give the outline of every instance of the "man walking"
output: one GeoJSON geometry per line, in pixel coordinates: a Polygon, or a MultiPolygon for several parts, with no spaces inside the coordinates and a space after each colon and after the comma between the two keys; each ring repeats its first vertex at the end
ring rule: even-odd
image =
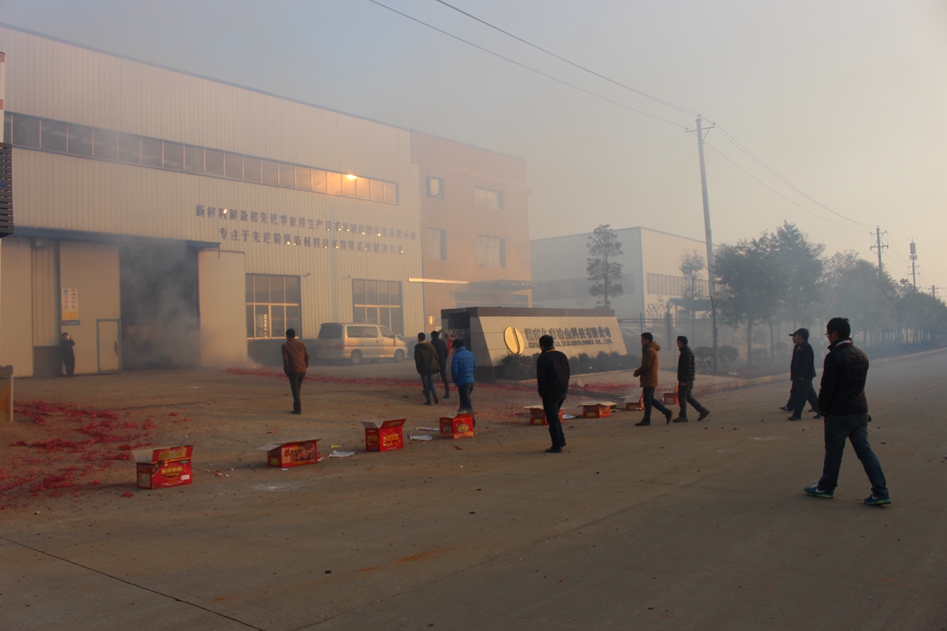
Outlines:
{"type": "Polygon", "coordinates": [[[454,352],[451,367],[451,377],[458,391],[460,400],[458,413],[473,413],[471,396],[474,385],[474,376],[476,368],[476,361],[473,353],[465,348],[463,340],[458,338],[451,341],[454,352]]]}
{"type": "Polygon", "coordinates": [[[541,352],[536,364],[537,383],[552,441],[552,447],[545,449],[546,453],[562,453],[562,449],[566,444],[559,414],[561,407],[567,396],[570,376],[570,368],[567,356],[554,348],[554,339],[548,335],[542,335],[539,340],[541,352]]]}
{"type": "Polygon", "coordinates": [[[818,409],[824,418],[824,437],[825,451],[823,473],[818,484],[804,488],[805,493],[811,496],[823,498],[832,498],[837,484],[846,439],[850,441],[871,483],[871,495],[863,501],[869,505],[883,505],[891,502],[884,475],[877,457],[868,443],[868,424],[870,417],[864,387],[870,363],[865,353],[853,345],[849,319],[837,317],[827,323],[826,334],[830,343],[829,352],[824,361],[823,372],[818,400],[818,409]]]}
{"type": "Polygon", "coordinates": [[[73,377],[75,368],[75,351],[74,353],[75,342],[68,332],[63,332],[61,338],[59,345],[60,345],[62,361],[66,372],[66,377],[73,377]]]}
{"type": "Polygon", "coordinates": [[[440,403],[436,393],[433,380],[435,374],[441,370],[437,360],[437,352],[431,343],[425,341],[425,333],[420,332],[417,337],[418,341],[414,350],[414,358],[417,371],[421,378],[424,395],[426,399],[425,405],[432,406],[432,397],[435,404],[440,403]]]}
{"type": "Polygon", "coordinates": [[[437,358],[440,368],[440,375],[444,388],[444,399],[450,399],[450,392],[447,371],[448,364],[447,362],[449,351],[446,341],[441,339],[438,331],[431,331],[431,345],[435,348],[437,358]]]}
{"type": "Polygon", "coordinates": [[[644,417],[636,426],[649,426],[651,421],[651,411],[653,406],[665,415],[667,424],[671,422],[672,412],[664,406],[662,402],[654,399],[654,393],[658,383],[658,368],[659,364],[658,353],[660,346],[654,341],[653,336],[650,332],[643,332],[640,338],[642,346],[642,357],[641,366],[634,371],[633,375],[640,378],[640,383],[643,390],[643,396],[645,412],[644,417]]]}
{"type": "MultiPolygon", "coordinates": [[[[815,376],[814,352],[808,341],[809,337],[809,331],[803,327],[791,334],[794,345],[791,367],[791,379],[792,383],[789,408],[793,411],[792,415],[787,419],[791,421],[799,421],[804,410],[806,402],[809,402],[814,410],[818,410],[818,398],[811,383],[815,376]]],[[[820,418],[818,412],[814,418],[820,418]]]]}
{"type": "Polygon", "coordinates": [[[688,338],[684,336],[677,336],[677,345],[680,352],[677,370],[678,388],[678,396],[680,411],[678,418],[674,419],[674,423],[688,423],[687,412],[687,403],[691,404],[699,413],[697,421],[704,421],[711,413],[699,403],[691,394],[695,383],[696,367],[694,355],[688,344],[688,338]]]}
{"type": "Polygon", "coordinates": [[[289,379],[293,398],[293,409],[292,413],[297,415],[301,414],[301,386],[310,362],[310,356],[306,347],[302,342],[296,339],[296,331],[291,328],[286,330],[287,341],[282,345],[282,352],[284,372],[289,379]]]}

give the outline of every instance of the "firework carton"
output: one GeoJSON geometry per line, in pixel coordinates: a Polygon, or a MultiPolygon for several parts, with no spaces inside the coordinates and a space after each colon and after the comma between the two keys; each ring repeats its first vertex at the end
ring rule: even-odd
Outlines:
{"type": "Polygon", "coordinates": [[[259,447],[259,450],[267,452],[267,464],[272,467],[278,467],[285,468],[304,465],[314,464],[319,461],[318,447],[317,442],[322,438],[311,438],[278,443],[272,443],[259,447]]]}
{"type": "MultiPolygon", "coordinates": [[[[548,425],[545,414],[545,411],[542,405],[535,405],[526,407],[530,412],[530,423],[534,425],[548,425]]],[[[560,422],[564,419],[562,408],[559,413],[560,422]]]]}
{"type": "Polygon", "coordinates": [[[581,406],[583,412],[582,415],[585,418],[602,418],[610,416],[616,406],[616,404],[612,402],[591,402],[581,406]]]}
{"type": "Polygon", "coordinates": [[[624,398],[624,406],[625,410],[632,411],[639,411],[644,409],[643,394],[640,394],[636,396],[634,395],[628,396],[624,398]]]}
{"type": "Polygon", "coordinates": [[[365,439],[366,451],[383,452],[404,449],[403,428],[406,418],[381,421],[361,421],[365,431],[365,439]]]}
{"type": "Polygon", "coordinates": [[[472,414],[468,413],[461,413],[454,417],[440,417],[440,433],[442,437],[452,439],[474,436],[474,430],[475,420],[472,414]]]}
{"type": "Polygon", "coordinates": [[[131,451],[136,464],[138,488],[153,489],[159,489],[183,485],[188,485],[192,483],[192,445],[185,446],[148,448],[131,451]]]}

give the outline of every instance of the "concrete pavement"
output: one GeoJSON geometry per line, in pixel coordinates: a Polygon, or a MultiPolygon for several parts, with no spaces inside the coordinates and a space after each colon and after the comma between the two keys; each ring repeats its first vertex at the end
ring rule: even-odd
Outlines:
{"type": "Polygon", "coordinates": [[[821,421],[787,422],[777,407],[785,402],[786,384],[780,382],[701,397],[713,413],[706,423],[633,428],[641,413],[568,422],[566,454],[543,455],[549,434],[513,414],[534,398],[530,392],[478,386],[473,395],[480,418],[475,439],[411,444],[401,452],[366,454],[286,471],[266,468],[255,445],[308,430],[327,437],[322,452],[333,442],[352,449],[360,438],[357,420],[378,414],[409,416],[408,426],[429,426],[444,409],[420,408],[419,388],[337,382],[305,384],[304,418],[287,416],[284,380],[219,373],[139,373],[92,379],[18,382],[18,396],[151,409],[186,409],[194,425],[158,428],[161,438],[194,440],[196,474],[193,486],[149,492],[133,489],[131,472],[113,467],[103,487],[82,489],[78,498],[39,498],[0,513],[0,616],[4,628],[29,629],[431,629],[947,629],[945,523],[947,511],[947,445],[943,424],[947,353],[871,368],[872,443],[888,477],[894,503],[886,508],[865,507],[868,483],[851,450],[847,450],[835,500],[818,500],[801,493],[821,473],[821,421]]]}

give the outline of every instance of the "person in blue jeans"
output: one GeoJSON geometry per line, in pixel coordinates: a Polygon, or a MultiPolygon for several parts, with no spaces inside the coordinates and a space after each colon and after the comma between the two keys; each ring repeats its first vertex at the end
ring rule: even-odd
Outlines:
{"type": "Polygon", "coordinates": [[[823,498],[832,498],[837,485],[842,458],[846,440],[850,441],[871,483],[871,495],[864,500],[865,504],[876,506],[889,504],[891,500],[884,475],[879,460],[871,448],[868,439],[868,424],[871,419],[864,390],[869,364],[867,355],[852,344],[850,322],[845,318],[836,317],[827,322],[826,333],[829,343],[829,353],[825,357],[819,397],[819,412],[824,418],[824,433],[825,453],[822,477],[817,484],[803,489],[807,495],[823,498]]]}
{"type": "Polygon", "coordinates": [[[474,387],[474,375],[476,368],[476,362],[473,353],[465,348],[463,340],[455,339],[451,342],[454,353],[451,365],[451,377],[457,388],[460,400],[458,414],[465,412],[473,414],[471,398],[472,391],[474,387]]]}

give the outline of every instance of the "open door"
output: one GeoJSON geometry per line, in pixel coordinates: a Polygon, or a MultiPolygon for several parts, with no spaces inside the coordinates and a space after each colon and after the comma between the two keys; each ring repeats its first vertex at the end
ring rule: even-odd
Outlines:
{"type": "Polygon", "coordinates": [[[117,372],[121,370],[121,352],[119,335],[120,327],[120,320],[97,320],[98,354],[98,372],[117,372]]]}

